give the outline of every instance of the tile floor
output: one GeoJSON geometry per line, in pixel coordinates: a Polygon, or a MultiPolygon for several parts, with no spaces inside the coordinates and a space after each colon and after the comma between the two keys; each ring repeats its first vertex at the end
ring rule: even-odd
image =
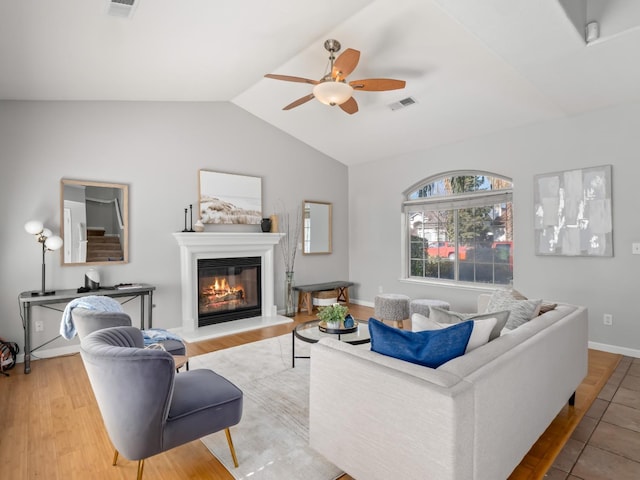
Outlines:
{"type": "Polygon", "coordinates": [[[625,356],[584,417],[544,478],[550,480],[640,480],[640,359],[625,356]]]}

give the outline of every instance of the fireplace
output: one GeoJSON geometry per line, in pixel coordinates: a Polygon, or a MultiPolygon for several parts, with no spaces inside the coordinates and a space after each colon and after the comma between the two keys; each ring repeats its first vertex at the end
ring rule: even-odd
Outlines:
{"type": "Polygon", "coordinates": [[[198,282],[198,327],[246,318],[260,316],[262,307],[261,280],[261,257],[236,257],[232,258],[215,258],[201,259],[197,260],[198,282]]]}
{"type": "MultiPolygon", "coordinates": [[[[291,323],[291,318],[278,315],[275,300],[275,286],[274,249],[284,234],[277,233],[239,232],[201,232],[197,233],[177,232],[172,234],[180,247],[180,264],[182,319],[182,327],[177,331],[186,341],[196,341],[284,323],[291,323]],[[256,271],[260,283],[255,287],[259,292],[256,300],[259,307],[252,316],[231,321],[223,321],[202,326],[199,325],[199,307],[198,292],[199,288],[198,263],[203,260],[237,259],[243,257],[260,258],[260,269],[256,271]]],[[[247,284],[242,288],[248,290],[254,288],[247,284]]],[[[247,291],[241,295],[250,296],[247,291]]]]}

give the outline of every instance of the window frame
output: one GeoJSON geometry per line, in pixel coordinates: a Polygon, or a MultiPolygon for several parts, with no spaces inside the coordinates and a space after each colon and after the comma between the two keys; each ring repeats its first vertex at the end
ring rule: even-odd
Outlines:
{"type": "MultiPolygon", "coordinates": [[[[459,253],[456,253],[454,260],[454,279],[434,277],[411,276],[411,241],[412,237],[411,232],[412,227],[409,223],[409,213],[415,211],[417,207],[422,207],[422,211],[437,211],[452,210],[455,218],[453,223],[454,231],[454,242],[448,239],[443,241],[454,243],[456,252],[459,252],[458,217],[459,211],[465,208],[482,207],[492,207],[497,204],[506,203],[511,203],[511,211],[513,215],[513,180],[509,177],[491,172],[474,170],[459,170],[439,173],[419,181],[403,192],[404,199],[401,205],[401,230],[402,243],[401,260],[402,264],[400,280],[408,283],[433,284],[440,286],[464,287],[473,290],[491,290],[508,284],[501,283],[460,280],[459,253]],[[493,190],[480,190],[455,194],[441,194],[430,197],[409,198],[416,191],[430,184],[457,176],[484,176],[509,182],[510,187],[493,190]]],[[[510,261],[512,279],[508,282],[513,283],[513,244],[512,242],[510,261]]],[[[513,218],[511,218],[511,235],[513,239],[513,218]]]]}

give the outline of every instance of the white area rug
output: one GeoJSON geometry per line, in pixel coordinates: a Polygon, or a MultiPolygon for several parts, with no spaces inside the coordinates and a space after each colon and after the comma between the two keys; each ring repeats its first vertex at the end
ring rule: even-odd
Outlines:
{"type": "MultiPolygon", "coordinates": [[[[269,480],[297,479],[308,480],[333,480],[343,473],[309,447],[308,440],[309,359],[297,359],[295,368],[291,368],[291,333],[282,336],[190,358],[190,368],[209,368],[229,379],[244,392],[243,417],[239,424],[230,428],[239,464],[239,468],[234,468],[224,432],[220,432],[203,438],[203,443],[223,464],[236,479],[269,480]]],[[[308,355],[310,345],[296,339],[296,355],[308,355]]]]}

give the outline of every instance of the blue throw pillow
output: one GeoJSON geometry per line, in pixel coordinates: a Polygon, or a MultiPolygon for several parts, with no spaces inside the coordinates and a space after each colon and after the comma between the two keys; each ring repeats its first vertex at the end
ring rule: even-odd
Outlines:
{"type": "Polygon", "coordinates": [[[464,354],[473,329],[473,322],[463,322],[444,329],[415,332],[402,330],[389,326],[374,318],[370,318],[368,323],[371,340],[371,350],[378,353],[432,368],[436,368],[450,360],[464,354]]]}

